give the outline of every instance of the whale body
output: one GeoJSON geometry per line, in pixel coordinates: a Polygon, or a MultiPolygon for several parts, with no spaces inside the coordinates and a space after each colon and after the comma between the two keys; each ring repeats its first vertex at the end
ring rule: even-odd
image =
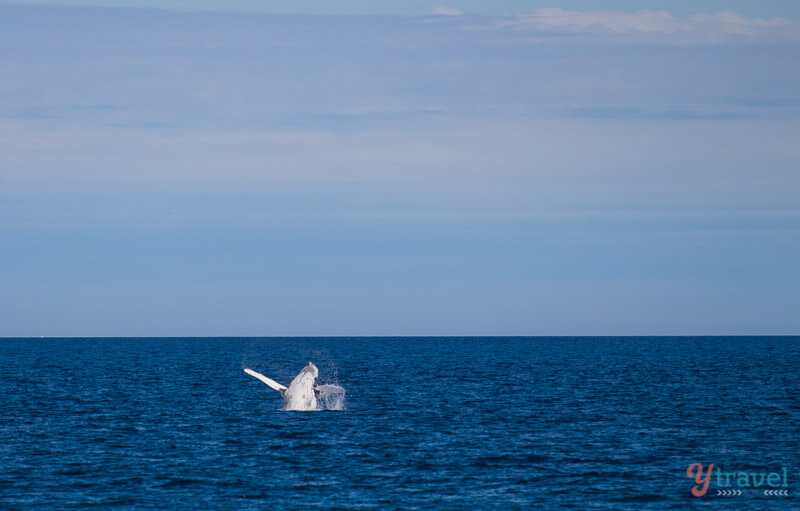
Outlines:
{"type": "Polygon", "coordinates": [[[309,411],[321,409],[318,398],[324,398],[333,395],[344,395],[344,390],[341,386],[331,384],[317,385],[317,379],[319,375],[318,368],[310,361],[307,366],[293,379],[288,387],[281,384],[249,368],[245,368],[244,372],[258,379],[273,389],[282,393],[284,400],[284,410],[297,411],[309,411]]]}

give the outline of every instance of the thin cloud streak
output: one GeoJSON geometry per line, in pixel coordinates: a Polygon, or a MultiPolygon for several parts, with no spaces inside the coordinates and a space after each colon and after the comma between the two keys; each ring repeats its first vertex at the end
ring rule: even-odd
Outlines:
{"type": "Polygon", "coordinates": [[[464,14],[462,11],[456,8],[448,7],[441,7],[441,6],[433,9],[430,13],[432,15],[455,16],[463,16],[464,14]]]}
{"type": "Polygon", "coordinates": [[[800,24],[789,19],[777,17],[769,20],[755,18],[749,19],[732,12],[721,12],[714,14],[697,14],[684,19],[677,18],[666,11],[642,11],[635,13],[596,11],[568,11],[558,8],[541,8],[530,13],[513,16],[508,19],[495,22],[493,27],[535,30],[556,30],[575,33],[626,35],[635,39],[647,36],[674,36],[676,41],[699,43],[718,43],[742,40],[761,40],[770,42],[800,40],[800,24]]]}

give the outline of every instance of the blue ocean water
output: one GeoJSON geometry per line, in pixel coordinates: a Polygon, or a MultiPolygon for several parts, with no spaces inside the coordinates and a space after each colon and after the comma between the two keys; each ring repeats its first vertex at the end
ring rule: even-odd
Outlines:
{"type": "Polygon", "coordinates": [[[117,509],[494,509],[498,508],[609,509],[798,509],[800,449],[800,337],[769,338],[506,338],[0,339],[0,509],[112,508],[117,509]],[[344,411],[283,412],[281,395],[241,371],[246,365],[285,384],[309,361],[316,362],[323,382],[338,382],[347,391],[344,411]],[[706,495],[694,498],[690,492],[696,482],[685,474],[690,463],[714,464],[717,471],[785,474],[787,496],[768,496],[760,489],[743,487],[742,495],[716,495],[723,488],[713,476],[706,495]]]}

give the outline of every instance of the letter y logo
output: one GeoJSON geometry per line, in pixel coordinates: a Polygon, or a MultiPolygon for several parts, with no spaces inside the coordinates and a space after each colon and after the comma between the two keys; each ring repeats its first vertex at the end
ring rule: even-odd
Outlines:
{"type": "Polygon", "coordinates": [[[693,496],[698,497],[705,495],[708,489],[714,465],[709,463],[707,472],[703,478],[703,465],[700,463],[692,463],[687,469],[686,473],[687,477],[694,477],[696,485],[693,487],[691,492],[693,496]]]}

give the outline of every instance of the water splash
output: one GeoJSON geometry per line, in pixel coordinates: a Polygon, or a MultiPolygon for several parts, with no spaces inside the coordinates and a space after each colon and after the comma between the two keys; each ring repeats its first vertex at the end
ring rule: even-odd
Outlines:
{"type": "Polygon", "coordinates": [[[318,409],[322,410],[339,411],[345,410],[345,393],[343,389],[341,393],[334,393],[322,395],[318,397],[318,409]]]}

